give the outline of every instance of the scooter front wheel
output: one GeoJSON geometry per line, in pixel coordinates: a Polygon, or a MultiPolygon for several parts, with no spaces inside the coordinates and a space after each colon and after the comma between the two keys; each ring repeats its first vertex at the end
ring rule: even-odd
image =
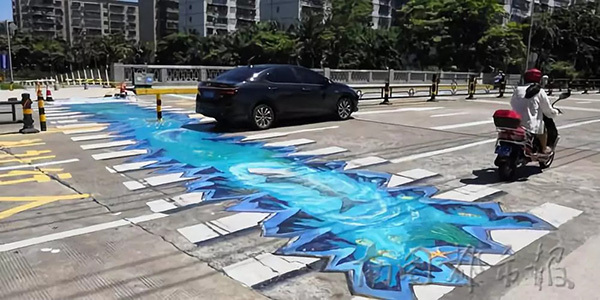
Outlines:
{"type": "Polygon", "coordinates": [[[545,169],[549,168],[552,164],[554,160],[555,154],[554,150],[549,157],[545,160],[543,161],[539,161],[539,165],[541,169],[545,169]]]}
{"type": "Polygon", "coordinates": [[[502,181],[511,181],[514,179],[516,172],[516,168],[517,167],[512,164],[508,163],[504,163],[499,165],[497,172],[498,172],[499,179],[502,181]]]}

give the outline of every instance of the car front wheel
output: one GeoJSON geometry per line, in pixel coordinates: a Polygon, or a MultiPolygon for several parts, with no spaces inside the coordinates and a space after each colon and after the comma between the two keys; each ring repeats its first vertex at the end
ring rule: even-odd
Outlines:
{"type": "Polygon", "coordinates": [[[345,120],[349,119],[352,113],[353,107],[352,102],[349,98],[345,97],[338,100],[336,108],[336,117],[341,120],[345,120]]]}
{"type": "Polygon", "coordinates": [[[254,127],[260,130],[268,129],[273,125],[275,118],[275,114],[273,109],[269,105],[263,104],[259,104],[253,109],[251,119],[252,117],[252,123],[254,127]]]}

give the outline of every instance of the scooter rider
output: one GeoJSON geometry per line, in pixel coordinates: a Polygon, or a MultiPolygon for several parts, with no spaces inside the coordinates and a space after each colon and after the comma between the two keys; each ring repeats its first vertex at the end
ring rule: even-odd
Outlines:
{"type": "Polygon", "coordinates": [[[558,110],[553,108],[545,91],[540,84],[542,77],[542,72],[537,69],[530,69],[525,72],[524,77],[525,85],[517,87],[511,99],[511,103],[512,109],[521,115],[521,124],[527,131],[536,135],[540,142],[541,146],[541,152],[544,154],[550,154],[552,150],[548,146],[548,133],[544,124],[544,116],[551,119],[560,114],[558,110]]]}

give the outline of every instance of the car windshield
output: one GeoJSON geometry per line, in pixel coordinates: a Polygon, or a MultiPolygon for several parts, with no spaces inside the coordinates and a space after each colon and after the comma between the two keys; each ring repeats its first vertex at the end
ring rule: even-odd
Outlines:
{"type": "Polygon", "coordinates": [[[237,83],[242,82],[247,80],[256,74],[266,69],[262,67],[240,67],[235,69],[228,71],[220,75],[214,79],[214,81],[223,82],[233,82],[237,83]]]}

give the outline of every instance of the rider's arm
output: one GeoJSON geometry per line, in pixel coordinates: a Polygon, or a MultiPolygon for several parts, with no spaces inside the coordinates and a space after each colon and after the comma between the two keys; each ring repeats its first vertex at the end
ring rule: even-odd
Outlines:
{"type": "Polygon", "coordinates": [[[559,114],[559,112],[557,109],[553,108],[547,95],[544,89],[541,89],[538,95],[540,106],[543,113],[543,114],[549,118],[553,118],[559,114]]]}

